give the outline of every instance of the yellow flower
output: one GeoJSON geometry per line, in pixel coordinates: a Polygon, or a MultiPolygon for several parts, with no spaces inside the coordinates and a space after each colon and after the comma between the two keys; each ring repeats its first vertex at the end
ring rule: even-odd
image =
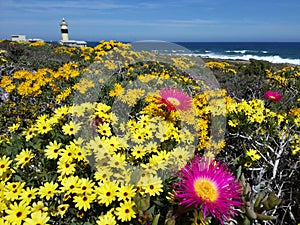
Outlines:
{"type": "Polygon", "coordinates": [[[51,183],[47,182],[42,186],[40,188],[38,194],[39,194],[41,198],[46,198],[46,200],[48,200],[54,196],[58,191],[56,190],[58,186],[58,184],[57,183],[49,182],[51,183]]]}
{"type": "Polygon", "coordinates": [[[123,203],[120,203],[120,207],[117,207],[115,213],[118,219],[122,221],[122,222],[129,221],[133,218],[136,218],[135,212],[133,208],[135,204],[131,201],[127,201],[123,203]]]}
{"type": "Polygon", "coordinates": [[[109,180],[110,178],[113,174],[112,169],[108,167],[103,167],[105,168],[101,167],[103,168],[97,170],[94,175],[95,180],[104,182],[105,181],[109,180]]]}
{"type": "Polygon", "coordinates": [[[250,167],[252,164],[252,162],[245,162],[244,165],[246,167],[250,167]]]}
{"type": "Polygon", "coordinates": [[[9,165],[12,163],[12,159],[11,161],[10,158],[4,155],[4,156],[0,158],[0,177],[9,169],[9,165]]]}
{"type": "Polygon", "coordinates": [[[60,160],[68,162],[72,162],[73,160],[74,158],[75,160],[76,154],[76,146],[72,145],[66,145],[65,149],[61,149],[60,153],[58,154],[61,155],[61,156],[60,160]]]}
{"type": "Polygon", "coordinates": [[[38,189],[33,187],[27,187],[26,189],[22,189],[20,196],[20,199],[25,201],[26,202],[30,203],[31,201],[32,200],[36,198],[36,194],[38,191],[38,189]]]}
{"type": "Polygon", "coordinates": [[[31,214],[31,218],[26,218],[25,221],[24,225],[47,225],[47,223],[50,219],[50,216],[49,218],[48,213],[44,213],[40,211],[36,211],[38,212],[34,212],[31,214]]]}
{"type": "Polygon", "coordinates": [[[118,198],[118,201],[122,201],[122,200],[124,201],[129,200],[134,197],[136,193],[134,187],[131,185],[121,185],[121,186],[118,190],[117,194],[116,194],[118,198]]]}
{"type": "Polygon", "coordinates": [[[25,185],[25,183],[17,182],[10,182],[12,183],[7,183],[5,187],[4,194],[4,198],[7,200],[13,201],[19,199],[19,196],[22,191],[22,190],[25,185]]]}
{"type": "Polygon", "coordinates": [[[163,191],[162,186],[163,188],[162,181],[159,177],[153,175],[149,175],[141,178],[140,183],[142,188],[145,193],[151,195],[149,196],[154,196],[159,194],[159,193],[163,191]]]}
{"type": "Polygon", "coordinates": [[[28,129],[22,132],[22,135],[25,136],[27,142],[35,136],[35,132],[36,128],[34,127],[29,127],[28,129]]]}
{"type": "Polygon", "coordinates": [[[104,136],[107,136],[108,137],[112,135],[111,130],[109,123],[102,123],[104,124],[99,124],[98,127],[98,133],[99,133],[104,136]]]}
{"type": "Polygon", "coordinates": [[[98,220],[96,221],[97,225],[116,225],[117,223],[115,218],[114,215],[110,214],[112,213],[107,213],[107,214],[99,216],[98,220]]]}
{"type": "Polygon", "coordinates": [[[131,155],[134,156],[135,159],[140,159],[138,158],[142,159],[142,158],[147,152],[145,146],[141,145],[136,145],[132,148],[132,152],[131,155]]]}
{"type": "Polygon", "coordinates": [[[93,191],[94,186],[94,182],[91,182],[93,181],[87,178],[82,178],[78,180],[78,185],[75,191],[76,191],[76,193],[81,194],[88,193],[86,194],[91,194],[93,191]]]}
{"type": "Polygon", "coordinates": [[[239,125],[239,121],[235,119],[233,120],[228,120],[228,125],[232,127],[237,127],[235,126],[239,125]]]}
{"type": "Polygon", "coordinates": [[[63,217],[63,216],[67,211],[69,207],[69,204],[62,204],[58,206],[57,209],[61,217],[63,217]]]}
{"type": "Polygon", "coordinates": [[[116,192],[118,188],[118,185],[114,182],[108,181],[104,181],[104,183],[100,183],[99,185],[101,186],[95,188],[95,192],[97,195],[97,199],[100,204],[105,204],[105,206],[109,206],[116,198],[116,192]]]}
{"type": "Polygon", "coordinates": [[[35,212],[39,211],[42,212],[46,212],[48,211],[48,207],[45,206],[43,201],[39,201],[36,203],[37,202],[33,202],[32,206],[32,210],[30,211],[35,212]]]}
{"type": "Polygon", "coordinates": [[[11,77],[7,76],[2,76],[1,82],[0,83],[0,87],[4,88],[6,92],[10,93],[14,88],[15,90],[15,85],[13,83],[13,79],[12,81],[11,77]]]}
{"type": "Polygon", "coordinates": [[[80,210],[83,209],[85,211],[86,211],[90,208],[90,204],[93,202],[96,197],[96,195],[94,194],[81,194],[83,195],[75,196],[74,195],[74,199],[73,202],[76,203],[75,206],[77,208],[80,210]]]}
{"type": "Polygon", "coordinates": [[[17,168],[19,166],[21,166],[22,169],[34,156],[34,154],[30,151],[32,150],[25,149],[25,150],[23,149],[15,158],[16,162],[17,160],[16,164],[17,168]]]}
{"type": "Polygon", "coordinates": [[[11,223],[12,224],[17,225],[21,225],[23,221],[27,218],[27,216],[30,212],[30,208],[26,202],[25,201],[21,201],[18,205],[17,201],[10,205],[9,209],[5,210],[6,214],[5,219],[11,223]]]}
{"type": "Polygon", "coordinates": [[[171,152],[161,151],[157,153],[158,154],[152,155],[152,156],[149,160],[149,164],[153,166],[154,167],[159,168],[163,170],[168,166],[168,160],[171,154],[171,152]]]}
{"type": "Polygon", "coordinates": [[[143,97],[145,93],[145,90],[139,89],[130,89],[126,91],[127,92],[122,95],[117,97],[121,100],[121,101],[129,105],[130,106],[134,106],[136,104],[137,100],[143,97]]]}
{"type": "Polygon", "coordinates": [[[65,100],[71,93],[72,89],[71,91],[71,88],[68,88],[65,90],[60,94],[56,96],[56,101],[57,103],[61,103],[61,101],[65,100]]]}
{"type": "Polygon", "coordinates": [[[45,134],[49,132],[51,129],[52,131],[51,123],[49,121],[41,120],[40,121],[39,120],[35,126],[35,130],[40,134],[45,134]]]}
{"type": "Polygon", "coordinates": [[[257,152],[257,150],[251,149],[250,149],[246,151],[246,155],[250,157],[252,161],[255,161],[260,159],[261,157],[257,152]]]}
{"type": "Polygon", "coordinates": [[[114,90],[110,91],[109,96],[113,97],[117,96],[118,97],[124,94],[124,90],[121,84],[114,84],[114,88],[115,88],[114,90]]]}
{"type": "Polygon", "coordinates": [[[69,108],[66,106],[62,106],[62,107],[55,109],[54,113],[54,117],[58,118],[60,119],[65,117],[69,112],[69,108]]]}
{"type": "Polygon", "coordinates": [[[62,184],[61,191],[67,193],[65,194],[75,193],[77,188],[79,188],[80,187],[78,183],[79,178],[76,176],[71,176],[62,180],[62,184]]]}
{"type": "Polygon", "coordinates": [[[61,174],[62,176],[66,175],[70,175],[75,174],[73,173],[77,170],[75,168],[76,164],[74,163],[70,163],[69,161],[59,160],[57,164],[57,172],[61,174]]]}
{"type": "Polygon", "coordinates": [[[173,149],[172,154],[171,156],[174,162],[173,166],[177,166],[178,168],[176,169],[179,169],[185,165],[188,160],[192,157],[192,151],[190,151],[187,147],[186,149],[182,147],[177,147],[173,149]]]}
{"type": "Polygon", "coordinates": [[[1,177],[0,175],[0,180],[4,181],[2,182],[7,182],[12,176],[15,172],[15,170],[11,169],[9,169],[5,171],[2,175],[1,177]]]}
{"type": "Polygon", "coordinates": [[[94,88],[95,85],[94,85],[93,81],[90,80],[85,78],[82,78],[79,83],[75,84],[72,88],[79,91],[81,94],[85,94],[90,88],[94,88]]]}
{"type": "Polygon", "coordinates": [[[21,124],[19,123],[15,123],[17,124],[13,124],[13,125],[8,127],[8,131],[11,132],[18,130],[21,124]]]}
{"type": "Polygon", "coordinates": [[[124,169],[124,167],[126,163],[126,155],[121,153],[116,153],[118,154],[113,154],[111,158],[110,156],[108,163],[108,166],[112,168],[124,169]]]}
{"type": "Polygon", "coordinates": [[[61,148],[60,150],[61,143],[57,143],[57,142],[55,139],[54,142],[49,142],[49,145],[47,145],[45,151],[44,149],[45,154],[48,159],[56,159],[59,155],[61,152],[61,148]]]}
{"type": "Polygon", "coordinates": [[[81,123],[78,123],[71,121],[67,124],[65,124],[62,128],[63,131],[65,135],[74,135],[79,131],[81,127],[81,123]]]}

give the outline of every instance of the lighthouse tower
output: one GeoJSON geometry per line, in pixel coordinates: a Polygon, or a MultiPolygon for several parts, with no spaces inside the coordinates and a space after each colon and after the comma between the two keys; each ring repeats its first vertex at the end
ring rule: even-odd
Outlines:
{"type": "Polygon", "coordinates": [[[69,40],[68,33],[68,26],[64,18],[63,17],[61,24],[60,23],[61,31],[62,40],[65,41],[69,40]]]}

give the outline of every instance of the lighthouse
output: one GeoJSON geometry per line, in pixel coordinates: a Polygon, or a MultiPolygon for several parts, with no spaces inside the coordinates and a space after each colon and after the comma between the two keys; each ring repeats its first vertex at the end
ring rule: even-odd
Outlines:
{"type": "Polygon", "coordinates": [[[65,41],[69,40],[68,33],[68,26],[64,18],[63,17],[61,24],[60,23],[61,31],[62,40],[65,41]]]}
{"type": "Polygon", "coordinates": [[[61,35],[62,39],[58,42],[61,46],[62,45],[73,47],[83,47],[87,46],[87,42],[83,41],[71,40],[69,40],[68,31],[68,26],[64,18],[63,18],[61,23],[60,25],[61,31],[61,35]]]}

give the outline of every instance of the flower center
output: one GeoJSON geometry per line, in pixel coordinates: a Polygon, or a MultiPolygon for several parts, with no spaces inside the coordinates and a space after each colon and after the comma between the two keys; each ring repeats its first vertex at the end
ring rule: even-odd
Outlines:
{"type": "Polygon", "coordinates": [[[271,95],[270,94],[269,99],[274,100],[276,99],[276,97],[271,95]]]}
{"type": "Polygon", "coordinates": [[[180,104],[180,102],[175,98],[170,97],[166,99],[168,100],[166,101],[169,101],[172,105],[177,106],[181,105],[180,104]]]}
{"type": "Polygon", "coordinates": [[[218,190],[214,183],[211,181],[206,179],[200,178],[194,182],[194,189],[198,197],[200,197],[204,200],[206,201],[213,202],[218,199],[218,190]]]}

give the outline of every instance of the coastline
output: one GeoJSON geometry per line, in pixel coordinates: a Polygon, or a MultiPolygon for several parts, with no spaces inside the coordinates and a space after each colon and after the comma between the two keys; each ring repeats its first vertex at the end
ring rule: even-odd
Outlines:
{"type": "Polygon", "coordinates": [[[205,62],[209,62],[213,61],[218,62],[226,62],[233,65],[239,66],[239,64],[245,65],[249,65],[251,62],[252,61],[259,61],[263,62],[267,65],[274,66],[272,67],[280,68],[284,67],[289,66],[295,67],[300,66],[300,65],[291,63],[277,63],[264,60],[252,59],[247,60],[239,59],[229,59],[231,58],[226,59],[222,58],[204,57],[198,56],[205,62]]]}

